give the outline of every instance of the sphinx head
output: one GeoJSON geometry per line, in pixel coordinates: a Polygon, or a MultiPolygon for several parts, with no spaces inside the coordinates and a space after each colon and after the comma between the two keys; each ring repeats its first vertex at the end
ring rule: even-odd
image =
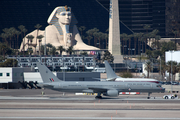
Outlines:
{"type": "Polygon", "coordinates": [[[63,24],[68,25],[71,23],[71,19],[72,15],[71,12],[71,8],[66,6],[59,6],[61,7],[56,7],[52,13],[51,14],[48,20],[49,25],[50,24],[56,19],[59,23],[63,24]]]}
{"type": "Polygon", "coordinates": [[[58,19],[59,23],[66,24],[64,25],[69,25],[71,21],[71,13],[70,9],[66,6],[64,7],[65,11],[62,11],[58,13],[57,11],[56,16],[58,19]]]}

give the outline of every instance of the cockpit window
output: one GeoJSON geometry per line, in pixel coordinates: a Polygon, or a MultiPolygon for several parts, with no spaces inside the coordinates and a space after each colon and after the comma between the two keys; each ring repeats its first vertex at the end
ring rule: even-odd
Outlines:
{"type": "Polygon", "coordinates": [[[157,85],[156,87],[161,87],[161,85],[157,85]]]}

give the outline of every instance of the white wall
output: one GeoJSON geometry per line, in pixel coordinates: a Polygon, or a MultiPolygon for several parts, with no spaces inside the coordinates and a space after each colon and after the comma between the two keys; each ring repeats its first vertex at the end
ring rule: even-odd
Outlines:
{"type": "MultiPolygon", "coordinates": [[[[168,51],[166,52],[165,53],[165,62],[172,61],[177,61],[175,62],[180,63],[180,51],[171,51],[173,52],[168,51]]],[[[175,78],[175,80],[179,80],[179,74],[176,73],[175,78]]],[[[169,76],[169,74],[170,73],[166,72],[166,76],[169,76]]]]}
{"type": "Polygon", "coordinates": [[[0,83],[5,83],[12,82],[12,68],[1,67],[0,69],[0,73],[4,74],[1,76],[0,77],[0,83]],[[9,75],[11,76],[7,76],[7,73],[11,74],[9,75]]]}
{"type": "Polygon", "coordinates": [[[180,60],[180,51],[172,51],[172,54],[170,51],[166,51],[168,52],[165,52],[165,61],[167,62],[172,60],[178,62],[179,64],[180,60]]]}

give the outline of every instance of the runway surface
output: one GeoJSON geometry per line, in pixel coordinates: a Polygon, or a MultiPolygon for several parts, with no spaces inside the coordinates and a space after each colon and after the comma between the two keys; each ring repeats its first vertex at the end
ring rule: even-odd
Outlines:
{"type": "Polygon", "coordinates": [[[111,97],[105,97],[102,99],[95,99],[93,95],[75,95],[72,93],[66,93],[63,97],[63,93],[50,90],[44,90],[45,95],[42,95],[42,90],[30,90],[26,89],[16,90],[10,89],[8,90],[0,90],[0,119],[5,120],[15,120],[13,119],[22,120],[45,120],[43,119],[52,120],[122,120],[135,120],[133,119],[142,120],[149,120],[153,119],[164,120],[180,119],[180,99],[166,100],[162,99],[162,96],[169,93],[156,93],[151,95],[151,99],[146,99],[148,93],[144,93],[140,95],[121,95],[117,97],[109,98],[111,97]]]}

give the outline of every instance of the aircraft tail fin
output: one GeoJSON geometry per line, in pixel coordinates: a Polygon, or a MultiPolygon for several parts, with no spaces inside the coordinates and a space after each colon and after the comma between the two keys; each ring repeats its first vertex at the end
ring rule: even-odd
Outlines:
{"type": "Polygon", "coordinates": [[[105,61],[105,65],[107,76],[107,80],[111,81],[114,80],[120,76],[118,76],[116,75],[109,63],[105,60],[104,63],[105,61]]]}
{"type": "Polygon", "coordinates": [[[58,79],[43,63],[38,63],[40,62],[36,63],[41,76],[41,77],[43,81],[43,83],[59,82],[62,81],[58,79]]]}

